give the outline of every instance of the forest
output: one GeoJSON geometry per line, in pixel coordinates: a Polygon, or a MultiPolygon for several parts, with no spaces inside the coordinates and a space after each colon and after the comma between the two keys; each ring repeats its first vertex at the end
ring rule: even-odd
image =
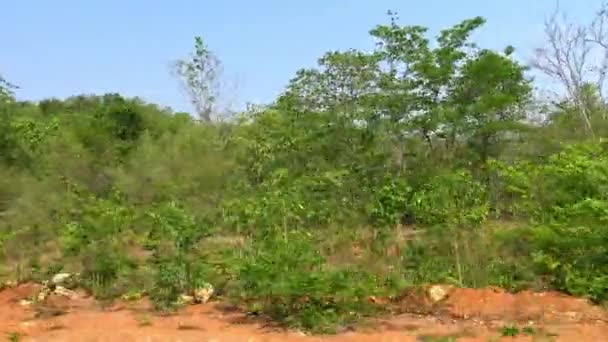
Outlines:
{"type": "Polygon", "coordinates": [[[61,272],[79,275],[77,285],[101,301],[147,296],[159,311],[179,310],[188,294],[210,285],[215,299],[238,304],[244,310],[305,331],[331,332],[389,310],[368,298],[394,298],[405,290],[437,283],[469,288],[493,286],[511,291],[551,289],[604,305],[608,299],[608,119],[605,78],[608,67],[608,14],[603,8],[587,23],[563,23],[557,14],[546,21],[546,46],[538,48],[530,61],[516,60],[513,46],[494,51],[477,45],[470,37],[484,26],[485,18],[472,17],[430,36],[427,27],[401,23],[395,13],[389,13],[387,22],[368,30],[374,51],[330,51],[320,57],[316,67],[298,71],[273,103],[226,113],[218,104],[221,61],[201,37],[195,37],[191,54],[173,64],[177,76],[192,101],[194,113],[184,113],[119,94],[76,94],[71,98],[34,101],[17,100],[18,80],[0,79],[0,278],[17,282],[41,282],[61,272]],[[552,79],[555,88],[542,89],[537,77],[552,79]]]}

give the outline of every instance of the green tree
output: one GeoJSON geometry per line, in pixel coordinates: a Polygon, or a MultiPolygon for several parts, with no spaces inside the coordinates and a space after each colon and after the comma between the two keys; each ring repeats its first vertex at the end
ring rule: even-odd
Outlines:
{"type": "Polygon", "coordinates": [[[222,65],[220,61],[209,49],[201,37],[196,36],[195,39],[195,49],[191,56],[186,59],[177,60],[173,65],[173,69],[183,86],[201,121],[209,122],[216,109],[217,104],[220,94],[220,77],[222,70],[222,65]]]}
{"type": "Polygon", "coordinates": [[[8,81],[1,75],[0,76],[0,103],[4,102],[5,103],[14,101],[14,93],[13,91],[18,88],[17,86],[13,84],[8,81]]]}

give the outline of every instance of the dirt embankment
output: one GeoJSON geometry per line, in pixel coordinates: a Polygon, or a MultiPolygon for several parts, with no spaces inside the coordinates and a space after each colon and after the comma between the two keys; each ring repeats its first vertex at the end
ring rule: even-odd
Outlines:
{"type": "Polygon", "coordinates": [[[417,293],[404,294],[396,303],[396,312],[402,312],[392,317],[375,320],[355,331],[346,332],[333,336],[308,336],[299,332],[279,330],[259,321],[255,322],[248,320],[241,312],[227,310],[225,306],[215,303],[189,306],[178,315],[160,316],[154,314],[146,301],[116,303],[109,307],[104,307],[78,291],[72,296],[50,295],[41,305],[26,301],[41,289],[37,284],[23,284],[0,292],[0,330],[6,334],[6,340],[21,341],[106,341],[110,342],[127,341],[218,341],[278,341],[451,341],[440,337],[450,337],[457,341],[599,341],[608,340],[608,312],[599,307],[591,305],[584,300],[550,292],[546,293],[523,292],[513,295],[497,289],[446,289],[441,300],[435,301],[417,293]],[[501,335],[518,335],[514,337],[505,337],[501,335]],[[512,327],[520,328],[517,334],[512,327]]]}

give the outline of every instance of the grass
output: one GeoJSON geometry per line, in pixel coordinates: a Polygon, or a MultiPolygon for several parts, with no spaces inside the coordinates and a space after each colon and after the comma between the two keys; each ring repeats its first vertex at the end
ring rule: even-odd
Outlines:
{"type": "Polygon", "coordinates": [[[520,333],[520,329],[517,327],[513,325],[506,325],[501,328],[501,336],[506,337],[515,337],[519,335],[520,333]]]}
{"type": "Polygon", "coordinates": [[[468,338],[475,337],[476,333],[472,329],[467,327],[455,332],[447,334],[425,334],[417,336],[417,340],[423,342],[454,342],[458,340],[456,339],[463,338],[468,338]]]}
{"type": "Polygon", "coordinates": [[[23,334],[22,334],[18,332],[10,332],[6,335],[8,335],[8,340],[11,342],[16,342],[20,341],[23,334]]]}
{"type": "Polygon", "coordinates": [[[426,335],[422,335],[417,337],[417,341],[422,342],[456,342],[457,340],[457,336],[446,336],[426,335]]]}

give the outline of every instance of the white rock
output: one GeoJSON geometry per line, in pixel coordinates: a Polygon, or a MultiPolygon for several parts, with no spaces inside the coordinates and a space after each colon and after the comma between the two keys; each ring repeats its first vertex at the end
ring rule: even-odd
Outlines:
{"type": "Polygon", "coordinates": [[[49,290],[46,288],[43,289],[43,290],[39,292],[36,298],[38,302],[44,302],[48,296],[49,294],[49,290]]]}
{"type": "Polygon", "coordinates": [[[73,291],[65,288],[61,286],[56,286],[54,293],[55,294],[67,297],[71,299],[75,299],[77,296],[77,294],[73,291]]]}
{"type": "Polygon", "coordinates": [[[189,305],[193,303],[194,303],[195,299],[193,296],[185,295],[181,295],[179,299],[179,304],[184,305],[189,305]]]}
{"type": "Polygon", "coordinates": [[[59,274],[55,274],[52,279],[51,282],[56,285],[59,285],[64,283],[72,277],[73,276],[69,273],[57,273],[59,274]]]}
{"type": "Polygon", "coordinates": [[[205,303],[209,301],[214,292],[214,289],[212,285],[208,284],[207,283],[204,287],[195,289],[193,295],[194,293],[194,298],[195,302],[200,303],[205,303]]]}
{"type": "Polygon", "coordinates": [[[12,280],[8,280],[4,282],[3,286],[6,288],[13,288],[17,286],[17,282],[12,280]]]}
{"type": "Polygon", "coordinates": [[[432,285],[428,290],[428,294],[432,301],[436,303],[441,301],[447,297],[449,295],[450,287],[442,285],[432,285]]]}

